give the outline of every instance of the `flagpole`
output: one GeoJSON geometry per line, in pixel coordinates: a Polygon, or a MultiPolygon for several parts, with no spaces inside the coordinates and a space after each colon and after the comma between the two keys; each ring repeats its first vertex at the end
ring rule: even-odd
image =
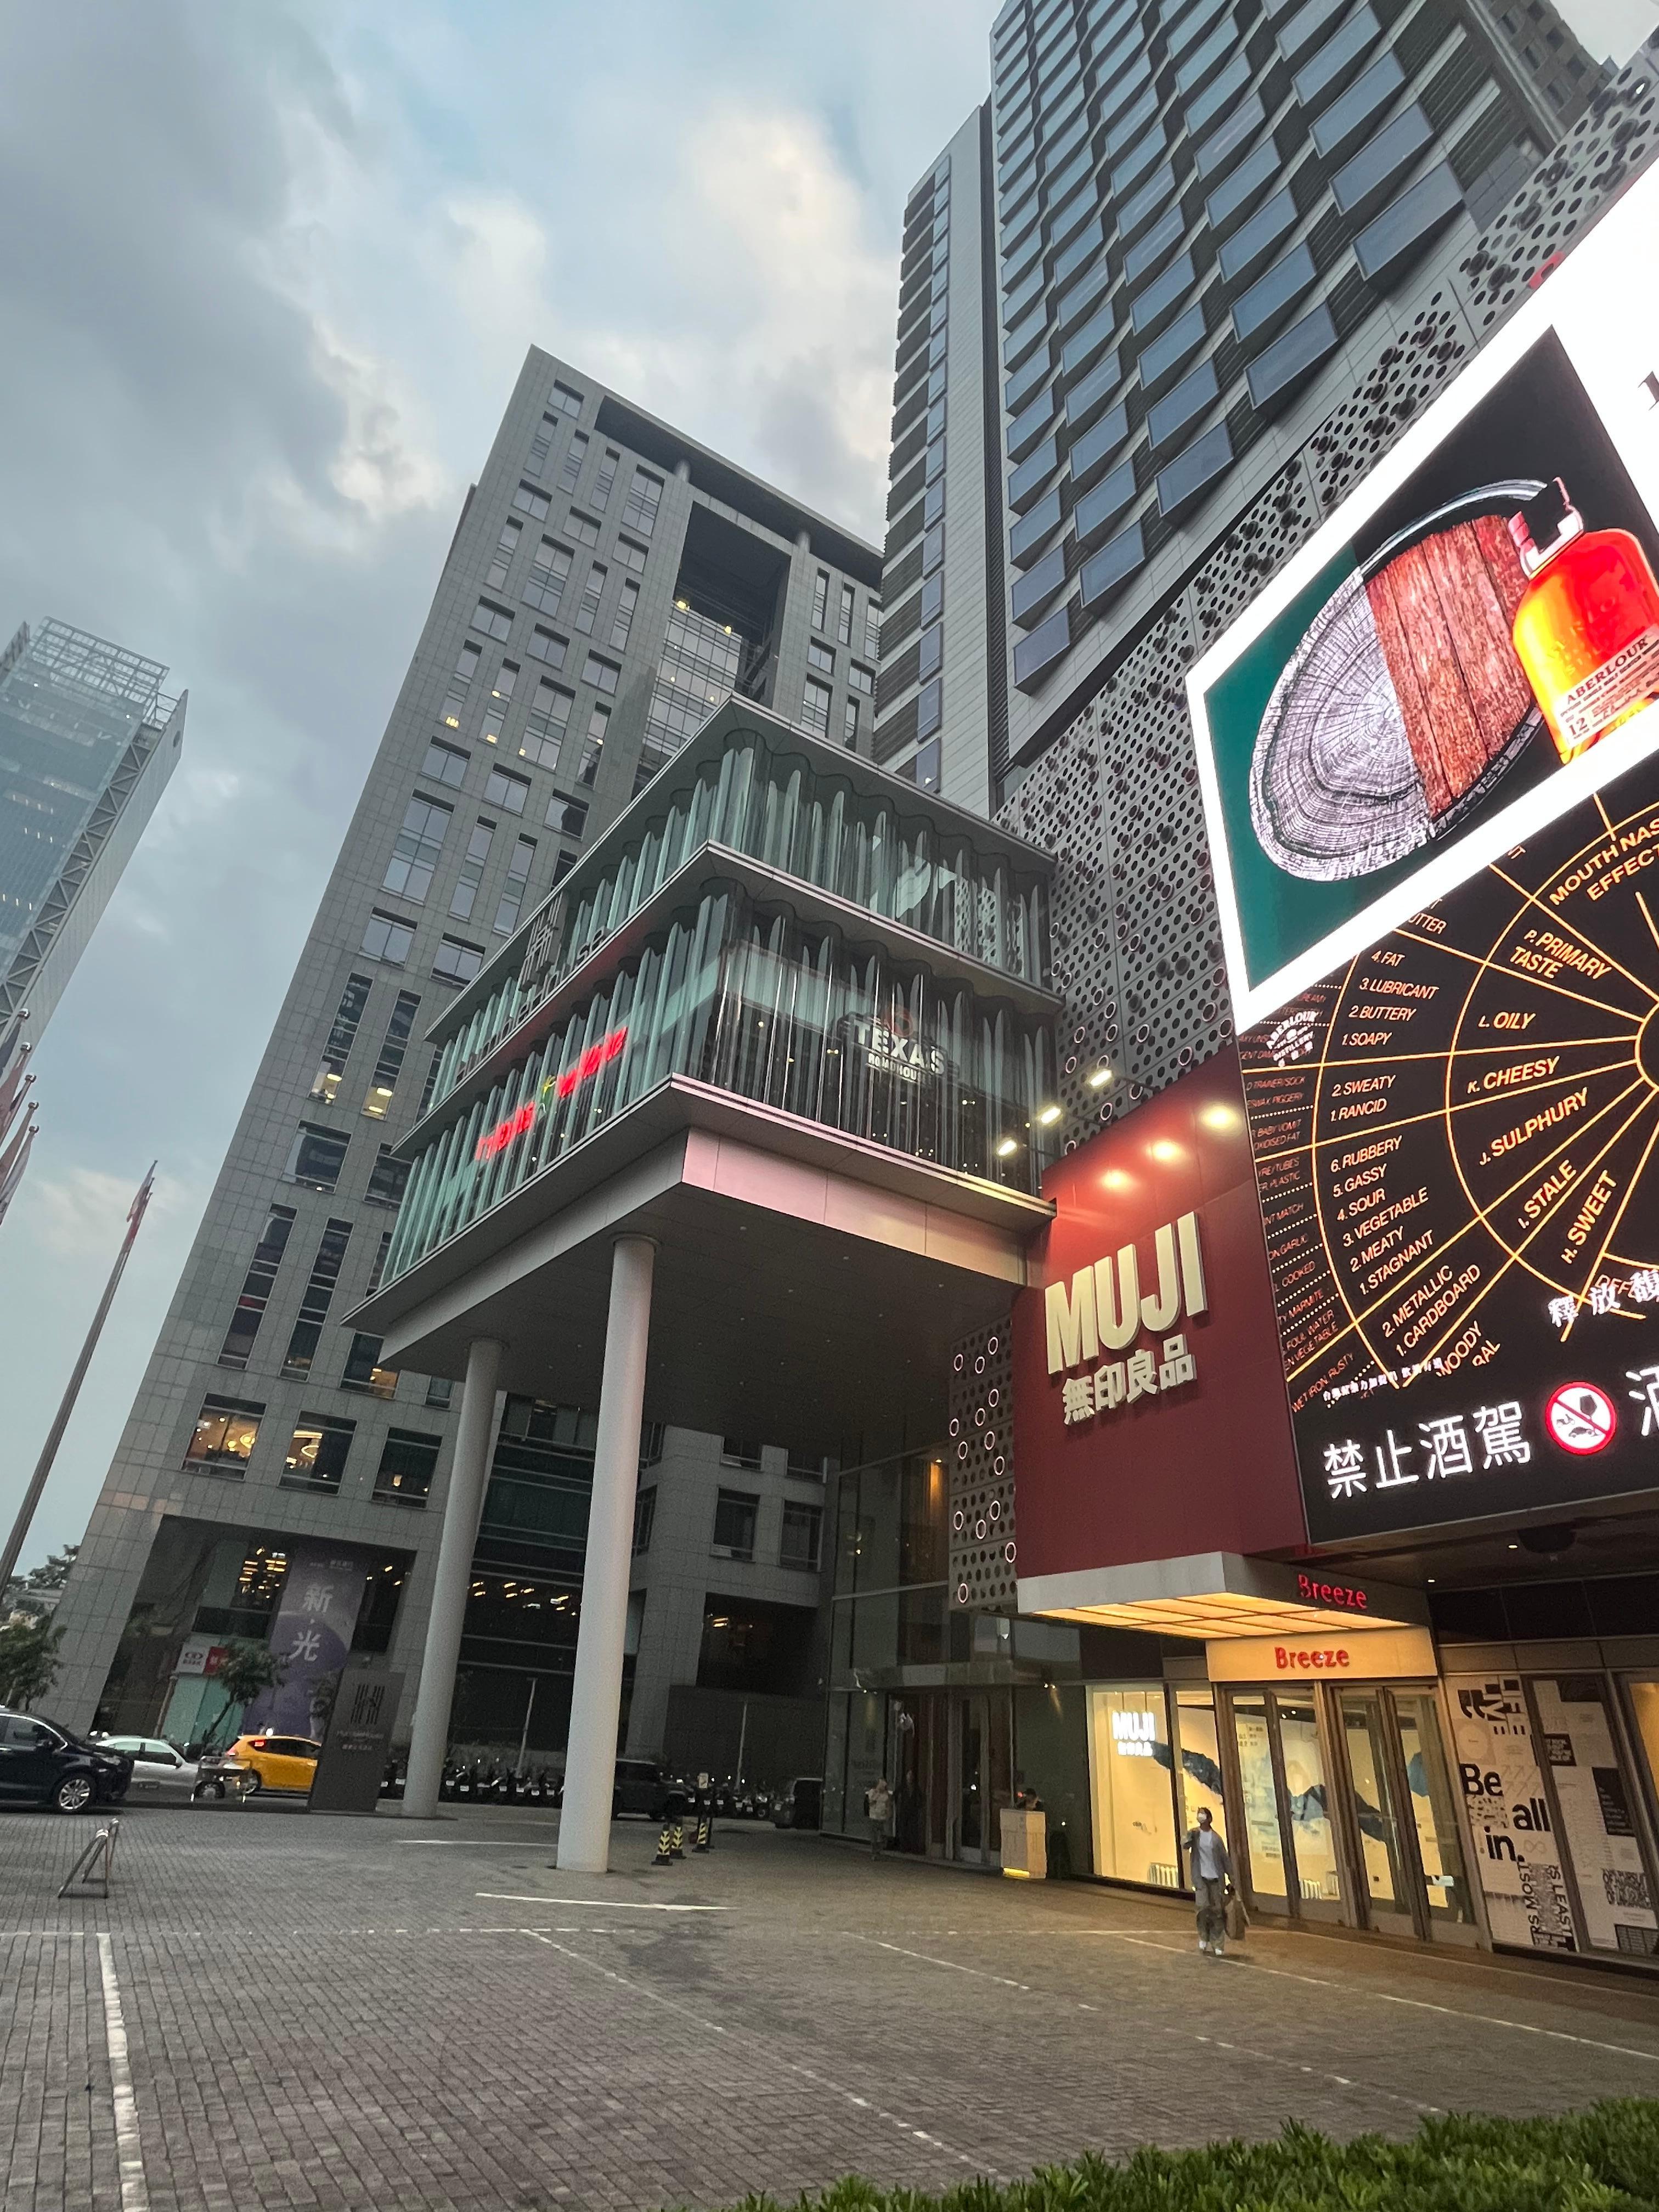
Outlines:
{"type": "Polygon", "coordinates": [[[106,1322],[152,1192],[156,1164],[153,1162],[129,1210],[126,1232],[56,1416],[49,1431],[3,1551],[0,1551],[0,1592],[10,1580],[106,1322]]]}

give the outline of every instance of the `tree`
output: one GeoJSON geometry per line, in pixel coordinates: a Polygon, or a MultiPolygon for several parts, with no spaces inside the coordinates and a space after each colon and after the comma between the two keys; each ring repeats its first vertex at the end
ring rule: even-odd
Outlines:
{"type": "Polygon", "coordinates": [[[204,1732],[204,1747],[210,1745],[231,1713],[241,1710],[264,1690],[280,1686],[286,1673],[286,1660],[278,1657],[266,1644],[246,1639],[236,1639],[226,1647],[215,1678],[225,1701],[211,1726],[204,1732]]]}
{"type": "Polygon", "coordinates": [[[46,1618],[23,1615],[0,1627],[0,1705],[25,1710],[51,1689],[58,1671],[58,1646],[64,1632],[62,1626],[53,1627],[46,1618]]]}
{"type": "Polygon", "coordinates": [[[27,1589],[33,1591],[60,1590],[66,1583],[70,1569],[78,1554],[79,1545],[66,1546],[61,1553],[50,1554],[46,1560],[30,1571],[26,1577],[27,1589]]]}

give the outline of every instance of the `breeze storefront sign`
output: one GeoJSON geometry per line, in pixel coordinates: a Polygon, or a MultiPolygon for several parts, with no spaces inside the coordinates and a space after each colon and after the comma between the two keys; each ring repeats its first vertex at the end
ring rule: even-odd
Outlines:
{"type": "Polygon", "coordinates": [[[1206,1644],[1209,1680],[1233,1683],[1259,1683],[1298,1680],[1392,1680],[1432,1678],[1437,1671],[1431,1638],[1426,1628],[1412,1626],[1384,1628],[1358,1626],[1352,1633],[1328,1631],[1305,1636],[1242,1637],[1212,1640],[1206,1644]]]}

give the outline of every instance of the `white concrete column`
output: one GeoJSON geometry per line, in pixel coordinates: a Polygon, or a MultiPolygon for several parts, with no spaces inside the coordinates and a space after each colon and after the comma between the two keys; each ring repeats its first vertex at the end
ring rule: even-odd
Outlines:
{"type": "Polygon", "coordinates": [[[655,1245],[650,1239],[629,1235],[616,1241],[595,1449],[593,1477],[557,1854],[560,1870],[605,1873],[608,1859],[655,1245]]]}
{"type": "Polygon", "coordinates": [[[486,1484],[498,1377],[503,1347],[499,1341],[480,1338],[470,1345],[413,1724],[402,1811],[404,1818],[431,1819],[436,1814],[472,1559],[486,1484]]]}

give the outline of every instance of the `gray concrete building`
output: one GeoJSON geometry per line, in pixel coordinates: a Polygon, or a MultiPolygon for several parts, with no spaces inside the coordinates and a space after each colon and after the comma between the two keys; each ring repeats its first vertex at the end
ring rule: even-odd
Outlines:
{"type": "Polygon", "coordinates": [[[876,757],[925,786],[994,810],[1310,441],[1339,402],[1410,342],[1489,226],[1583,117],[1611,75],[1546,0],[1499,9],[1482,0],[1196,0],[1153,9],[1132,0],[1012,0],[991,31],[991,96],[960,128],[909,196],[903,224],[876,757]]]}
{"type": "MultiPolygon", "coordinates": [[[[735,692],[842,750],[870,747],[880,556],[870,547],[544,352],[532,349],[449,550],[428,617],[168,1311],[59,1611],[65,1634],[56,1706],[67,1720],[191,1733],[214,1712],[213,1650],[234,1636],[269,1637],[305,1585],[347,1649],[386,1653],[414,1679],[453,1449],[450,1382],[382,1365],[379,1339],[342,1322],[381,1278],[407,1171],[392,1150],[424,1110],[437,1073],[430,1027],[722,698],[735,692]]],[[[638,1531],[636,1586],[665,1594],[635,1640],[641,1704],[631,1741],[659,1749],[674,1685],[757,1680],[762,1647],[792,1654],[788,1687],[810,1671],[815,1619],[822,1480],[763,1446],[666,1428],[647,1438],[658,1516],[638,1531]]],[[[475,1745],[552,1747],[562,1741],[592,1450],[592,1419],[553,1377],[501,1410],[462,1650],[457,1736],[475,1745]]]]}

